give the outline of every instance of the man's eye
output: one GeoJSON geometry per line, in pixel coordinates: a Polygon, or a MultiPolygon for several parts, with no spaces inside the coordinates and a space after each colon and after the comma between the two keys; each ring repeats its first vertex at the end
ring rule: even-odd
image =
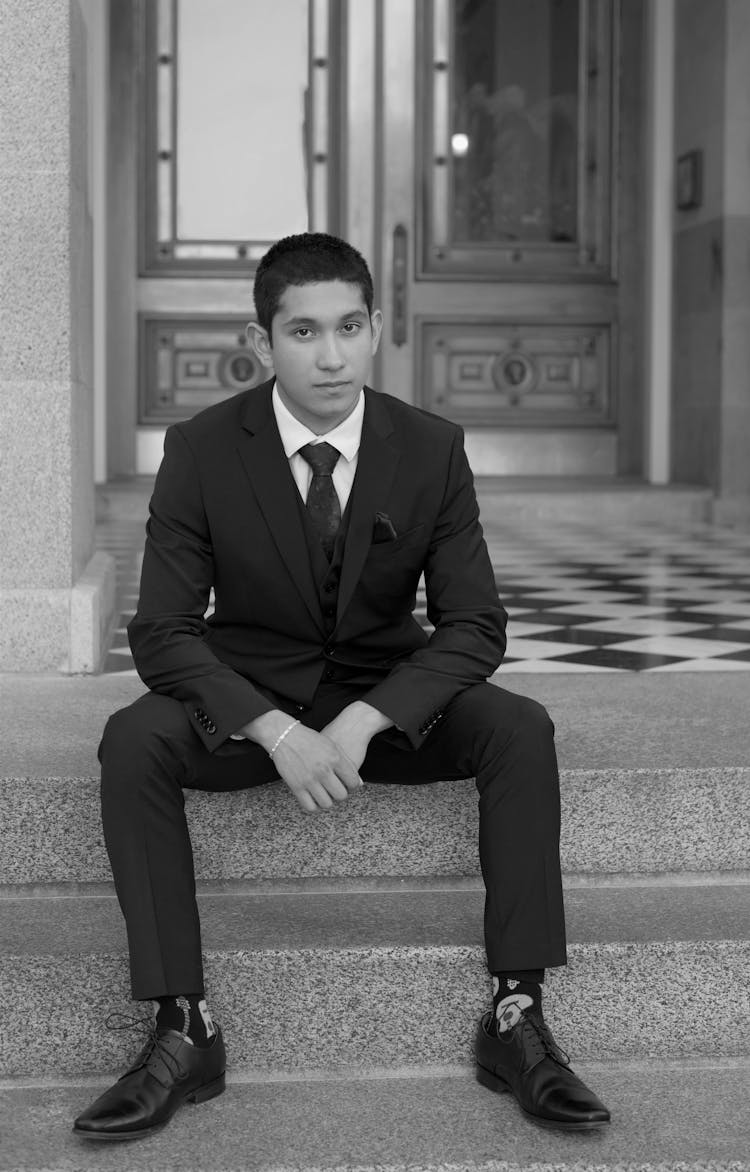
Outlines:
{"type": "Polygon", "coordinates": [[[307,327],[300,327],[295,331],[295,335],[299,337],[304,338],[311,336],[312,331],[307,327]]]}
{"type": "Polygon", "coordinates": [[[346,332],[352,334],[356,332],[360,329],[359,323],[355,322],[346,322],[342,328],[346,332]]]}

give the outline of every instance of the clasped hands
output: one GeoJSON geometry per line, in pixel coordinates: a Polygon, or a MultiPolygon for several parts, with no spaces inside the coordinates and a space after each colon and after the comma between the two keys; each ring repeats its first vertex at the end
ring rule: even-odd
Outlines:
{"type": "MultiPolygon", "coordinates": [[[[320,732],[297,723],[274,751],[273,760],[280,777],[292,792],[302,809],[309,813],[332,808],[334,803],[346,800],[350,794],[361,789],[363,782],[359,774],[371,738],[377,733],[391,726],[393,722],[365,701],[355,701],[347,706],[320,732]]],[[[271,710],[245,725],[241,731],[243,735],[259,744],[268,751],[289,724],[289,715],[279,710],[271,710]]]]}

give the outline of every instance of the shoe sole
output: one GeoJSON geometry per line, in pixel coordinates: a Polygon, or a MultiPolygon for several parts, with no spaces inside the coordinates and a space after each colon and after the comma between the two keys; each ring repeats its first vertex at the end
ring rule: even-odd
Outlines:
{"type": "MultiPolygon", "coordinates": [[[[126,1132],[101,1132],[89,1131],[73,1127],[73,1133],[81,1139],[98,1142],[125,1142],[147,1137],[164,1128],[171,1120],[172,1116],[150,1127],[126,1132]]],[[[220,1095],[225,1091],[225,1073],[222,1073],[218,1078],[197,1088],[186,1095],[184,1101],[193,1104],[200,1104],[220,1095]]],[[[179,1104],[174,1113],[179,1109],[179,1104]]]]}
{"type": "MultiPolygon", "coordinates": [[[[538,1116],[528,1111],[522,1104],[518,1103],[519,1108],[526,1117],[538,1125],[551,1130],[580,1131],[586,1131],[608,1125],[611,1120],[590,1120],[574,1122],[559,1121],[538,1116]]],[[[476,1069],[476,1078],[479,1083],[494,1092],[499,1093],[513,1094],[512,1088],[500,1077],[477,1064],[476,1069]]]]}

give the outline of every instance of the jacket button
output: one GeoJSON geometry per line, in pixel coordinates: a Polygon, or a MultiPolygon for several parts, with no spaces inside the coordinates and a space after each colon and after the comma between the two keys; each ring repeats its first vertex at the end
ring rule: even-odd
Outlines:
{"type": "Polygon", "coordinates": [[[211,721],[205,725],[206,730],[209,735],[214,735],[217,730],[215,724],[211,721]]]}
{"type": "Polygon", "coordinates": [[[336,588],[335,583],[331,582],[327,582],[324,587],[324,591],[329,594],[334,592],[336,588]]]}
{"type": "Polygon", "coordinates": [[[325,646],[324,651],[325,655],[332,656],[336,649],[334,644],[329,644],[325,646]]]}

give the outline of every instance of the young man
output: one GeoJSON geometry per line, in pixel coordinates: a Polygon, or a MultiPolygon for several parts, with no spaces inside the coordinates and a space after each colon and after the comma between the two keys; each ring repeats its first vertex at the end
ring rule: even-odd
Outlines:
{"type": "Polygon", "coordinates": [[[493,1090],[512,1090],[526,1114],[543,1123],[583,1129],[607,1122],[610,1114],[570,1069],[542,1017],[541,988],[545,966],[565,964],[565,935],[559,861],[559,789],[551,720],[542,706],[486,682],[504,656],[505,622],[480,525],[474,489],[459,427],[364,386],[383,328],[366,262],[349,244],[321,233],[279,240],[260,263],[255,282],[255,349],[275,378],[169,429],[151,504],[138,610],[128,629],[135,662],[149,692],[108,720],[100,748],[104,833],[129,939],[133,997],[157,1004],[152,1036],[127,1074],[75,1120],[74,1131],[85,1138],[124,1139],[143,1135],[168,1120],[184,1100],[202,1101],[224,1090],[225,1052],[206,1003],[191,846],[183,808],[183,787],[236,790],[280,778],[306,812],[325,811],[359,790],[365,780],[477,778],[481,866],[486,886],[485,933],[494,1004],[478,1027],[477,1077],[493,1090]],[[416,587],[424,571],[431,636],[412,617],[416,587]],[[211,587],[215,589],[215,613],[205,620],[211,587]]]}

